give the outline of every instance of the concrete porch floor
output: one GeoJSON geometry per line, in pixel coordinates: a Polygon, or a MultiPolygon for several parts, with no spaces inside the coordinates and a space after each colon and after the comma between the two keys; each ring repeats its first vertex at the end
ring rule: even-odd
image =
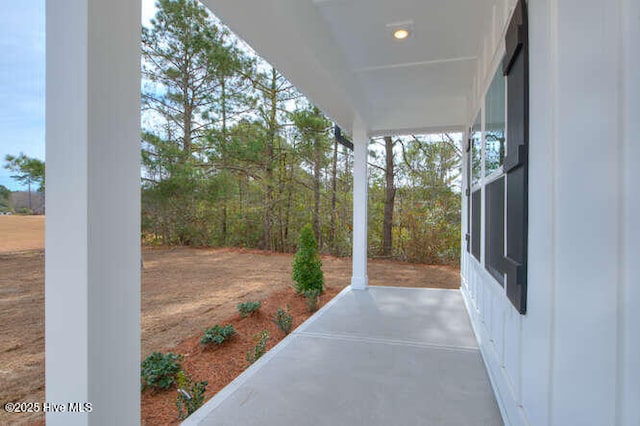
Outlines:
{"type": "Polygon", "coordinates": [[[502,419],[459,290],[449,290],[379,287],[370,287],[366,292],[346,289],[185,421],[184,425],[310,425],[457,425],[503,425],[502,419]]]}

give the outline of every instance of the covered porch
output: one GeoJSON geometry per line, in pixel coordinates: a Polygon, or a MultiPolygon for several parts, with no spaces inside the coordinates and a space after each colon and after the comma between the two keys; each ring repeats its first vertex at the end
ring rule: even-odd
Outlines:
{"type": "Polygon", "coordinates": [[[393,287],[371,287],[366,291],[346,289],[185,421],[185,425],[368,425],[499,425],[504,424],[459,290],[424,289],[393,287]]]}
{"type": "MultiPolygon", "coordinates": [[[[500,424],[529,425],[604,424],[637,425],[640,390],[639,288],[639,234],[638,157],[640,56],[636,47],[640,28],[639,1],[469,0],[263,0],[259,1],[203,0],[204,4],[352,137],[354,147],[353,242],[351,287],[193,416],[187,423],[223,424],[331,424],[500,424]],[[367,162],[369,137],[445,131],[477,134],[478,170],[468,150],[463,165],[462,235],[470,233],[471,249],[462,249],[462,291],[414,290],[369,287],[367,272],[367,162]],[[489,178],[514,168],[525,170],[520,202],[512,209],[525,220],[515,231],[491,221],[491,228],[526,244],[521,263],[511,261],[506,284],[487,271],[487,242],[497,241],[499,264],[509,251],[487,231],[489,178]],[[515,158],[486,175],[487,132],[494,104],[485,103],[495,77],[504,73],[503,58],[518,58],[517,79],[507,75],[506,115],[501,113],[507,142],[525,141],[505,150],[515,158]],[[510,44],[504,41],[517,5],[527,12],[512,26],[510,44]],[[474,171],[480,171],[476,203],[468,200],[474,171]],[[408,32],[403,42],[392,37],[397,28],[408,32]]],[[[92,402],[92,413],[48,412],[47,425],[135,424],[140,421],[140,1],[61,0],[47,2],[47,162],[46,291],[46,394],[48,403],[92,402]]],[[[510,196],[508,175],[506,187],[494,191],[510,196]]],[[[504,218],[510,207],[494,208],[504,218]]]]}

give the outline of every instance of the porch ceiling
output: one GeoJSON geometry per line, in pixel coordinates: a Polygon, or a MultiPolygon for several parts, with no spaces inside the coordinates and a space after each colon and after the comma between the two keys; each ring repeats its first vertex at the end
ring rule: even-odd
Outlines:
{"type": "Polygon", "coordinates": [[[481,41],[491,22],[493,0],[299,0],[205,0],[205,4],[224,22],[244,39],[262,56],[273,64],[307,96],[348,132],[357,114],[364,120],[371,135],[378,134],[459,129],[463,127],[466,115],[467,101],[481,48],[481,41]],[[411,35],[401,42],[392,38],[393,24],[407,23],[411,35]]]}

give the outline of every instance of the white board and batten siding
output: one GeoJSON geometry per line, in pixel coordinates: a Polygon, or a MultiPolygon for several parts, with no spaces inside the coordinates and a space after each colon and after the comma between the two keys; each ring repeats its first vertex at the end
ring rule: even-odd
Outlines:
{"type": "MultiPolygon", "coordinates": [[[[580,1],[528,0],[529,27],[530,96],[527,312],[521,316],[508,300],[505,291],[463,245],[461,265],[463,294],[506,425],[640,425],[640,266],[640,142],[640,48],[640,1],[580,1]]],[[[470,103],[469,124],[479,108],[500,56],[500,37],[491,36],[476,76],[476,93],[470,103]]],[[[507,19],[499,10],[513,10],[511,0],[494,14],[495,33],[503,34],[507,19]]],[[[463,202],[463,236],[467,231],[466,198],[463,202]]]]}

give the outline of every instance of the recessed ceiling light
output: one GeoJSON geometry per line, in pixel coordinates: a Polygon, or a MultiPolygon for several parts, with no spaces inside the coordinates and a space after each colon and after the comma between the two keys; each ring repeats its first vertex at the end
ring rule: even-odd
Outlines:
{"type": "Polygon", "coordinates": [[[396,29],[393,33],[394,38],[399,39],[397,40],[402,40],[406,39],[409,35],[409,31],[405,29],[396,29]]]}

